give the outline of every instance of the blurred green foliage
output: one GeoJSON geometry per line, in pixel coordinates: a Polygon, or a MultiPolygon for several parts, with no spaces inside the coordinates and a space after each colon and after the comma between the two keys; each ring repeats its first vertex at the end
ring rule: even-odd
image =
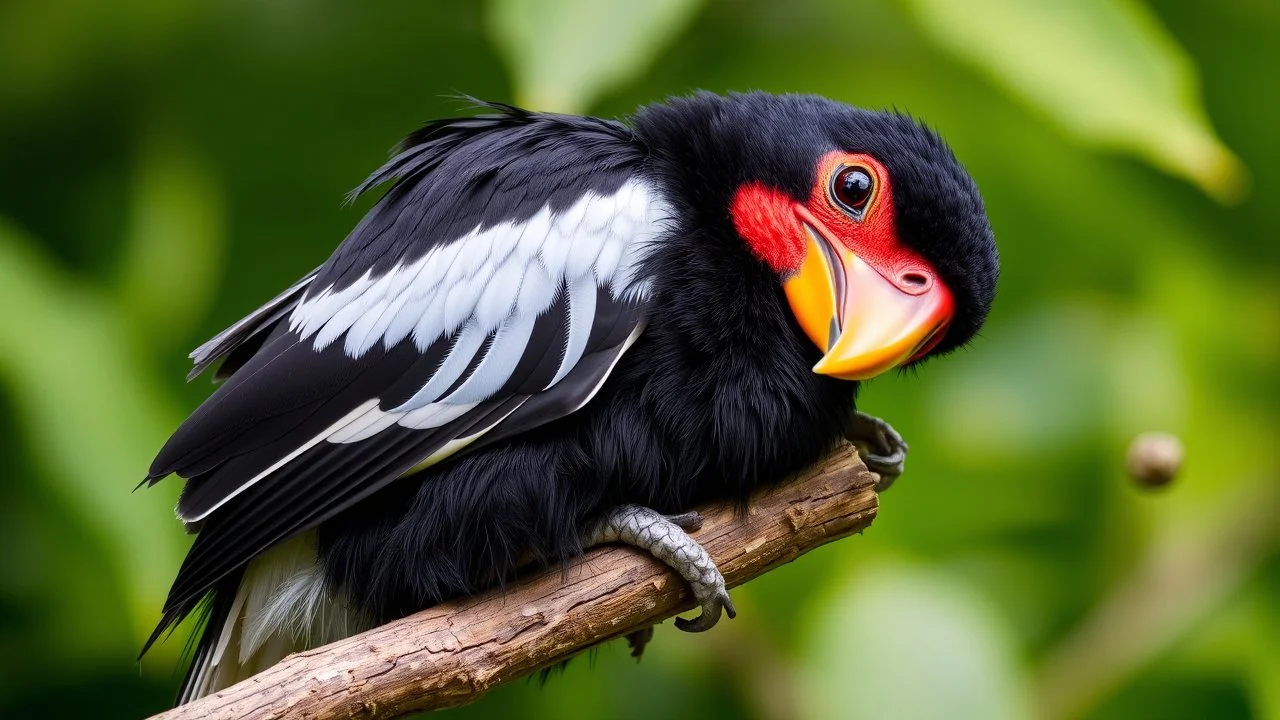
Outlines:
{"type": "Polygon", "coordinates": [[[828,546],[735,592],[740,618],[700,637],[663,629],[641,665],[610,645],[548,682],[509,685],[454,717],[1280,718],[1280,482],[1280,211],[1272,200],[1280,194],[1280,7],[1273,0],[1153,1],[752,0],[395,2],[9,0],[0,6],[0,450],[7,467],[0,488],[0,717],[137,717],[165,706],[175,685],[180,636],[138,664],[133,660],[188,542],[171,514],[177,483],[129,494],[168,431],[209,392],[204,380],[186,386],[184,353],[322,260],[360,216],[339,201],[416,122],[464,110],[455,92],[553,109],[622,116],[638,105],[696,88],[814,92],[863,106],[905,108],[943,131],[983,188],[1005,262],[999,297],[985,332],[972,349],[910,375],[874,381],[859,402],[891,420],[913,444],[908,473],[883,499],[882,515],[864,536],[828,546]],[[1152,493],[1132,488],[1120,471],[1127,440],[1150,428],[1177,432],[1188,446],[1187,468],[1170,489],[1152,493]]]}

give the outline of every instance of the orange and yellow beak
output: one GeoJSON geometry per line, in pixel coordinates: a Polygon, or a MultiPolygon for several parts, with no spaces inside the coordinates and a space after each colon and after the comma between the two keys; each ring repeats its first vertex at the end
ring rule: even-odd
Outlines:
{"type": "Polygon", "coordinates": [[[801,216],[806,238],[805,256],[798,272],[784,281],[784,290],[794,314],[803,330],[825,354],[813,368],[815,372],[847,380],[866,380],[925,355],[942,337],[954,311],[950,291],[930,273],[911,272],[893,281],[823,230],[816,218],[801,216]]]}

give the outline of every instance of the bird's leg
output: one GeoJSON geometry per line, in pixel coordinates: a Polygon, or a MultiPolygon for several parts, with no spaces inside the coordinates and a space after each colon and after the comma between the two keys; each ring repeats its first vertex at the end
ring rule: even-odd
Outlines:
{"type": "MultiPolygon", "coordinates": [[[[584,537],[584,548],[615,541],[644,549],[676,571],[690,585],[701,608],[701,614],[692,620],[676,618],[675,627],[688,632],[701,632],[709,629],[717,623],[723,610],[731,620],[736,614],[721,573],[705,549],[686,533],[701,527],[701,517],[695,512],[672,516],[665,516],[645,507],[629,504],[614,508],[592,526],[584,537]]],[[[638,658],[649,638],[641,636],[643,630],[628,636],[634,655],[638,658]]]]}
{"type": "Polygon", "coordinates": [[[846,438],[857,447],[866,466],[880,476],[880,481],[876,483],[876,490],[880,492],[888,489],[904,470],[906,457],[909,447],[898,432],[884,420],[868,414],[856,411],[849,427],[846,431],[846,438]]]}

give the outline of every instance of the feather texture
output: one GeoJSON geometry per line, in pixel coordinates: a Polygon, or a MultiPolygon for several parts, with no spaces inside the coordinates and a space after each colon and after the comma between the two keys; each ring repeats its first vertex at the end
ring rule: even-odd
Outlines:
{"type": "Polygon", "coordinates": [[[526,562],[557,563],[581,551],[580,532],[603,511],[626,502],[677,513],[703,500],[741,498],[818,460],[839,438],[852,417],[856,384],[812,373],[820,353],[797,326],[776,274],[736,234],[728,209],[737,187],[758,182],[803,204],[814,186],[818,159],[835,148],[880,159],[893,177],[897,234],[935,267],[956,296],[957,315],[937,353],[965,344],[982,323],[994,292],[998,261],[977,188],[936,135],[903,115],[857,110],[818,97],[751,94],[722,97],[704,94],[643,108],[627,126],[611,121],[534,113],[492,104],[493,114],[430,123],[414,134],[356,192],[389,182],[390,187],[322,268],[196,352],[200,368],[220,359],[231,377],[177,431],[153,463],[148,481],[174,473],[188,479],[177,510],[197,536],[172,588],[154,637],[200,606],[208,616],[182,698],[203,695],[307,642],[337,602],[373,624],[506,581],[526,562]],[[298,538],[307,538],[309,554],[296,552],[298,538]]]}
{"type": "Polygon", "coordinates": [[[188,478],[177,512],[199,534],[174,583],[156,637],[249,563],[235,598],[240,623],[217,631],[251,654],[280,642],[274,627],[315,605],[306,593],[265,601],[287,578],[263,574],[256,556],[334,516],[397,478],[445,460],[493,433],[505,437],[577,409],[595,393],[642,326],[646,301],[640,277],[618,275],[619,267],[638,265],[660,240],[668,213],[663,198],[634,172],[640,153],[609,124],[545,116],[511,114],[435,128],[406,146],[375,178],[400,178],[323,267],[196,352],[203,366],[249,342],[258,343],[222,387],[179,428],[152,465],[149,482],[173,473],[188,478]],[[464,156],[471,167],[461,174],[423,171],[423,165],[456,163],[464,156]],[[514,197],[506,182],[523,180],[528,187],[514,197]],[[441,192],[450,196],[450,204],[423,204],[441,192]],[[536,402],[537,415],[520,410],[542,396],[556,400],[536,402]],[[595,142],[592,154],[574,148],[595,142]],[[516,144],[522,154],[503,157],[516,144]]]}

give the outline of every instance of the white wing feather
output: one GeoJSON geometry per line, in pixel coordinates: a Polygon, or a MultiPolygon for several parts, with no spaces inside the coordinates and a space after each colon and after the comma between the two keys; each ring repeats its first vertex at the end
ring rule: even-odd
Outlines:
{"type": "Polygon", "coordinates": [[[544,207],[523,223],[506,222],[472,231],[453,242],[439,245],[418,261],[400,264],[376,278],[367,275],[348,287],[315,289],[294,309],[290,325],[319,350],[345,336],[343,349],[351,358],[358,358],[380,342],[389,348],[410,335],[422,351],[443,337],[453,337],[452,346],[435,373],[407,402],[386,411],[373,408],[361,419],[324,436],[328,442],[356,442],[396,423],[406,427],[434,427],[441,418],[453,418],[489,398],[508,381],[526,347],[537,317],[548,309],[562,291],[569,307],[561,362],[550,388],[563,379],[581,358],[591,331],[599,288],[633,300],[642,299],[647,288],[636,288],[635,268],[650,249],[650,242],[668,209],[654,190],[642,181],[632,179],[611,195],[589,193],[558,214],[544,207]],[[446,397],[483,347],[484,355],[468,379],[446,397]]]}

